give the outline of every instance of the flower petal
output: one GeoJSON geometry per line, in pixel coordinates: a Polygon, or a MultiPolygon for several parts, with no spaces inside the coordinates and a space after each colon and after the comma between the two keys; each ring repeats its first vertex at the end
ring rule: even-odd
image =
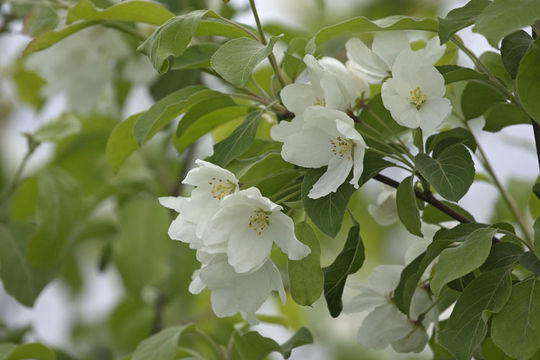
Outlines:
{"type": "Polygon", "coordinates": [[[412,330],[404,337],[392,343],[392,347],[396,352],[401,353],[408,353],[412,352],[417,353],[421,352],[425,347],[429,339],[428,334],[422,326],[414,326],[412,330]]]}
{"type": "Polygon", "coordinates": [[[405,31],[380,31],[375,33],[372,45],[372,50],[385,62],[389,69],[391,68],[396,58],[400,52],[406,49],[410,49],[409,39],[405,31]]]}
{"type": "Polygon", "coordinates": [[[388,303],[385,295],[375,288],[369,285],[365,284],[359,284],[354,288],[360,290],[359,294],[354,297],[350,300],[344,304],[343,312],[348,313],[363,312],[388,303]]]}
{"type": "Polygon", "coordinates": [[[353,166],[353,160],[346,157],[341,158],[339,155],[333,156],[328,165],[327,171],[323,174],[313,186],[308,195],[308,198],[317,199],[327,195],[332,192],[336,192],[340,185],[343,184],[348,176],[353,166]]]}
{"type": "Polygon", "coordinates": [[[389,74],[390,68],[383,60],[369,49],[363,42],[356,38],[352,38],[347,41],[346,45],[347,55],[350,60],[347,65],[354,72],[359,72],[361,77],[363,76],[368,81],[372,83],[377,83],[383,80],[389,74]]]}
{"type": "Polygon", "coordinates": [[[281,153],[284,160],[293,164],[309,168],[318,168],[327,165],[330,160],[331,154],[331,147],[329,135],[317,128],[305,128],[300,132],[296,133],[287,138],[283,145],[281,153]]]}
{"type": "Polygon", "coordinates": [[[282,121],[275,125],[271,129],[271,135],[272,139],[276,141],[285,142],[288,137],[295,133],[301,131],[304,123],[301,114],[296,116],[290,121],[282,121]]]}
{"type": "Polygon", "coordinates": [[[370,283],[371,284],[379,289],[383,290],[386,294],[390,294],[397,286],[399,282],[401,272],[404,267],[400,265],[379,265],[373,269],[369,279],[370,283]]]}
{"type": "Polygon", "coordinates": [[[309,84],[291,84],[284,87],[280,92],[280,96],[286,108],[297,116],[301,116],[303,112],[306,108],[315,104],[318,102],[322,103],[324,95],[319,87],[309,84]]]}
{"type": "MultiPolygon", "coordinates": [[[[256,231],[248,228],[246,223],[245,228],[238,229],[232,233],[227,246],[228,263],[232,266],[237,273],[245,273],[256,269],[263,265],[265,261],[269,258],[273,242],[272,237],[259,235],[258,230],[256,231]]],[[[270,232],[270,228],[266,228],[261,232],[270,232]]]]}
{"type": "Polygon", "coordinates": [[[452,110],[452,106],[449,100],[445,98],[435,98],[431,99],[428,99],[423,105],[419,112],[421,119],[420,126],[426,135],[436,129],[450,114],[452,110]]]}
{"type": "Polygon", "coordinates": [[[358,340],[361,345],[379,350],[385,348],[390,344],[406,336],[413,329],[413,325],[409,321],[406,315],[402,313],[392,304],[385,304],[374,309],[363,321],[358,333],[358,340]]]}
{"type": "Polygon", "coordinates": [[[309,247],[298,240],[295,235],[294,230],[294,223],[290,217],[280,212],[274,212],[269,218],[270,225],[267,230],[265,229],[263,236],[271,236],[273,241],[280,247],[283,252],[287,254],[290,260],[299,260],[307,256],[311,251],[309,247]]]}

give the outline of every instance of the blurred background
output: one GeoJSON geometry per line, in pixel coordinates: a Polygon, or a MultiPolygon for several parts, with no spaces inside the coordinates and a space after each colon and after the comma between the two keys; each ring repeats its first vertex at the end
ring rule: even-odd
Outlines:
{"type": "MultiPolygon", "coordinates": [[[[22,177],[29,179],[19,187],[18,200],[21,204],[31,200],[26,189],[36,171],[52,164],[69,172],[79,183],[84,202],[94,206],[72,252],[66,255],[57,276],[45,286],[32,308],[24,306],[7,294],[0,283],[0,341],[39,341],[61,350],[66,359],[114,359],[131,352],[136,344],[149,335],[154,327],[195,321],[219,343],[226,343],[233,325],[240,318],[218,319],[209,309],[209,292],[194,297],[187,290],[191,274],[198,266],[189,247],[167,239],[168,221],[162,221],[165,210],[153,208],[157,196],[169,195],[181,179],[184,155],[178,154],[167,138],[173,128],[161,133],[128,160],[115,175],[105,160],[105,146],[110,132],[116,123],[151,106],[154,102],[180,87],[201,82],[218,90],[224,85],[197,70],[176,70],[159,77],[146,58],[135,51],[138,43],[113,29],[90,27],[47,49],[22,59],[21,53],[30,40],[22,20],[39,0],[2,1],[0,17],[0,188],[6,187],[26,153],[28,145],[24,133],[32,133],[43,124],[62,116],[73,117],[71,133],[59,140],[42,144],[30,158],[22,177]],[[155,215],[155,229],[161,237],[152,239],[150,254],[145,251],[146,239],[130,243],[137,235],[137,219],[155,215]],[[138,205],[148,206],[148,213],[137,212],[138,205]]],[[[444,16],[449,10],[463,5],[468,1],[428,0],[258,0],[257,5],[264,25],[269,32],[305,35],[308,39],[321,27],[359,14],[374,19],[396,14],[424,17],[444,16]]],[[[356,344],[356,334],[362,319],[362,314],[342,314],[336,319],[331,318],[322,297],[310,308],[302,308],[289,299],[284,307],[274,298],[269,299],[259,313],[288,318],[288,326],[263,324],[255,329],[279,342],[286,340],[299,326],[307,326],[314,335],[315,343],[293,351],[292,359],[412,359],[431,358],[428,348],[422,354],[398,355],[390,349],[380,352],[365,349],[356,344]]],[[[484,120],[480,118],[470,122],[499,176],[525,212],[529,202],[528,193],[538,173],[531,127],[526,125],[508,127],[495,134],[480,131],[484,120]]],[[[385,189],[371,181],[354,195],[352,206],[361,224],[361,232],[366,248],[366,262],[360,271],[349,279],[354,282],[366,282],[371,271],[377,264],[404,264],[404,253],[417,240],[400,225],[380,226],[367,209],[377,204],[377,196],[385,189]]],[[[480,221],[495,221],[509,217],[493,186],[480,180],[459,203],[480,221]]],[[[162,4],[177,14],[200,8],[212,8],[224,15],[254,26],[247,0],[232,0],[227,4],[217,0],[161,0],[162,4]]],[[[347,230],[345,226],[335,240],[319,234],[322,250],[321,264],[326,267],[342,248],[347,230]]],[[[481,35],[473,33],[469,28],[457,33],[476,55],[493,50],[481,35]]],[[[203,158],[212,152],[212,137],[207,135],[192,148],[190,158],[203,158]]],[[[324,54],[345,59],[344,40],[325,45],[324,54]]],[[[23,207],[9,210],[10,221],[23,221],[30,216],[23,207]]],[[[473,64],[460,54],[457,62],[465,67],[473,64]]],[[[276,253],[277,264],[286,269],[286,260],[276,253]]],[[[354,289],[345,289],[344,300],[354,295],[354,289]]],[[[144,25],[141,30],[150,35],[153,28],[144,25]]],[[[63,0],[63,4],[73,4],[77,1],[63,0]]],[[[397,172],[389,172],[396,177],[402,176],[397,172]]],[[[483,173],[479,163],[476,172],[483,173]]]]}

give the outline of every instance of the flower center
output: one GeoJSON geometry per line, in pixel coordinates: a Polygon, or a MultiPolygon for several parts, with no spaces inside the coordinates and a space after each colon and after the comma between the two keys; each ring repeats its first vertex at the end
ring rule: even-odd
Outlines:
{"type": "Polygon", "coordinates": [[[271,213],[270,211],[266,211],[260,208],[259,208],[255,210],[254,210],[253,214],[249,217],[249,222],[248,227],[252,229],[254,231],[258,232],[259,235],[261,235],[266,226],[270,224],[269,220],[269,216],[271,213]]]}
{"type": "Polygon", "coordinates": [[[420,87],[416,87],[414,90],[410,90],[410,95],[408,99],[409,103],[415,105],[417,109],[421,109],[420,108],[426,100],[426,98],[425,94],[421,91],[420,87]]]}
{"type": "Polygon", "coordinates": [[[332,152],[335,156],[339,156],[343,159],[346,155],[348,160],[351,160],[351,152],[353,147],[353,143],[351,140],[345,139],[344,139],[340,136],[337,137],[337,138],[329,140],[332,146],[332,152]]]}
{"type": "Polygon", "coordinates": [[[220,200],[222,200],[225,196],[230,194],[234,192],[236,188],[236,184],[228,180],[218,179],[215,177],[213,177],[209,184],[212,187],[210,192],[213,198],[220,200]]]}
{"type": "Polygon", "coordinates": [[[326,106],[326,102],[325,97],[322,97],[322,99],[318,97],[317,97],[315,102],[314,105],[319,105],[324,107],[326,106]]]}

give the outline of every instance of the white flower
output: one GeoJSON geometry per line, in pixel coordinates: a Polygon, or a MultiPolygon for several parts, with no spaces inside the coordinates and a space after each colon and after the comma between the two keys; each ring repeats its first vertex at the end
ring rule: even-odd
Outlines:
{"type": "Polygon", "coordinates": [[[251,187],[228,196],[221,201],[219,211],[214,215],[202,237],[204,245],[201,249],[211,253],[215,247],[226,246],[228,263],[239,273],[244,273],[258,269],[269,259],[272,246],[274,242],[288,255],[289,259],[298,260],[309,254],[310,248],[296,239],[294,232],[294,225],[292,219],[281,212],[282,207],[263,197],[257,188],[251,187]]]}
{"type": "MultiPolygon", "coordinates": [[[[365,79],[370,83],[380,83],[385,79],[392,75],[392,69],[396,58],[403,50],[410,50],[409,40],[406,33],[402,31],[383,31],[381,32],[376,32],[370,49],[360,40],[356,38],[349,39],[346,44],[347,54],[349,60],[346,64],[350,71],[365,79]]],[[[439,45],[439,37],[434,37],[426,43],[426,47],[416,52],[425,65],[432,65],[436,63],[444,53],[446,47],[439,45]]]]}
{"type": "Polygon", "coordinates": [[[281,153],[283,158],[290,163],[309,168],[317,168],[328,166],[326,173],[315,183],[308,196],[315,199],[336,191],[341,184],[345,181],[353,168],[353,176],[350,182],[357,188],[359,180],[363,170],[363,159],[366,145],[362,137],[355,129],[353,120],[347,115],[341,111],[329,109],[319,106],[310,106],[304,112],[304,118],[301,128],[298,124],[282,122],[272,128],[272,138],[284,142],[281,153]],[[286,131],[292,131],[287,136],[286,131]]]}
{"type": "MultiPolygon", "coordinates": [[[[191,198],[179,197],[159,197],[160,204],[179,213],[177,217],[171,224],[168,231],[169,236],[173,239],[189,243],[191,248],[200,249],[203,244],[201,238],[205,228],[213,215],[220,209],[219,202],[226,196],[239,190],[238,180],[233,173],[227,170],[208,162],[198,159],[196,161],[197,167],[189,171],[182,183],[195,186],[191,193],[191,198]]],[[[225,251],[223,247],[212,248],[213,252],[225,251]]]]}
{"type": "Polygon", "coordinates": [[[193,279],[189,289],[193,294],[198,294],[205,288],[211,289],[211,303],[215,314],[219,317],[224,317],[231,316],[239,312],[251,325],[256,325],[258,321],[255,316],[255,312],[261,307],[272,291],[278,291],[282,302],[285,303],[286,298],[280,272],[269,259],[258,270],[248,273],[239,274],[228,264],[226,256],[218,255],[207,264],[193,274],[193,279]]]}
{"type": "Polygon", "coordinates": [[[307,75],[309,80],[309,84],[291,84],[283,88],[280,94],[282,100],[285,106],[297,116],[301,116],[306,108],[313,105],[318,105],[344,111],[354,108],[357,99],[365,98],[369,97],[369,89],[366,83],[359,77],[350,72],[343,64],[336,59],[329,57],[324,57],[318,61],[311,55],[305,55],[304,60],[307,66],[307,75]]]}
{"type": "Polygon", "coordinates": [[[449,100],[443,97],[446,90],[443,77],[434,66],[423,64],[421,60],[422,54],[408,50],[404,50],[397,57],[392,69],[392,78],[383,83],[381,93],[384,106],[388,109],[396,122],[403,126],[411,128],[420,128],[427,133],[438,127],[451,113],[452,108],[449,100]]]}
{"type": "Polygon", "coordinates": [[[397,211],[396,196],[396,189],[386,186],[384,186],[379,194],[377,198],[376,204],[368,204],[368,212],[374,219],[378,224],[385,226],[390,225],[394,223],[399,220],[397,211]]]}
{"type": "Polygon", "coordinates": [[[393,291],[398,284],[403,267],[398,265],[382,265],[375,268],[370,278],[370,284],[363,284],[351,286],[359,290],[359,294],[343,307],[345,312],[361,312],[370,310],[370,312],[364,319],[358,333],[358,340],[361,345],[376,349],[382,349],[391,344],[397,352],[419,352],[425,347],[428,337],[424,326],[434,320],[434,310],[429,311],[421,322],[417,322],[418,318],[432,303],[425,289],[417,288],[412,299],[409,318],[396,307],[392,300],[393,291]]]}

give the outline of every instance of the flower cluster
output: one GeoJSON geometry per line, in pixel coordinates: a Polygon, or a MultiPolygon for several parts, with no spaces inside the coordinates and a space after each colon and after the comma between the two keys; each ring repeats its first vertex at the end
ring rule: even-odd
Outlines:
{"type": "Polygon", "coordinates": [[[211,298],[212,308],[218,317],[231,316],[238,312],[251,324],[257,323],[255,313],[264,302],[272,291],[278,291],[282,300],[286,300],[280,273],[269,257],[274,242],[293,260],[298,260],[308,255],[311,250],[295,238],[293,220],[281,212],[282,207],[263,197],[258,189],[253,187],[243,190],[239,189],[238,180],[232,172],[202,160],[196,160],[197,167],[190,171],[182,183],[194,186],[190,197],[162,197],[158,199],[162,205],[179,213],[178,217],[170,224],[169,235],[172,239],[188,243],[197,253],[197,258],[203,266],[193,274],[190,291],[196,294],[207,288],[212,291],[211,298]]]}
{"type": "Polygon", "coordinates": [[[317,61],[311,54],[304,57],[307,68],[308,84],[290,84],[281,91],[281,98],[284,104],[295,116],[290,122],[284,121],[273,127],[271,134],[273,139],[284,143],[281,153],[285,160],[296,165],[308,168],[318,168],[327,166],[327,171],[314,185],[308,194],[310,198],[317,199],[336,191],[349,177],[352,169],[353,173],[349,182],[358,188],[363,168],[363,161],[366,145],[360,133],[355,129],[353,118],[362,109],[362,105],[369,96],[369,84],[382,84],[381,94],[384,105],[398,124],[411,128],[420,128],[426,132],[434,130],[451,112],[450,101],[443,97],[445,93],[444,79],[434,65],[444,53],[445,47],[440,45],[437,37],[428,41],[425,48],[413,52],[406,33],[393,31],[375,33],[371,49],[358,39],[350,39],[346,45],[348,60],[345,65],[333,58],[325,57],[317,61]]]}

